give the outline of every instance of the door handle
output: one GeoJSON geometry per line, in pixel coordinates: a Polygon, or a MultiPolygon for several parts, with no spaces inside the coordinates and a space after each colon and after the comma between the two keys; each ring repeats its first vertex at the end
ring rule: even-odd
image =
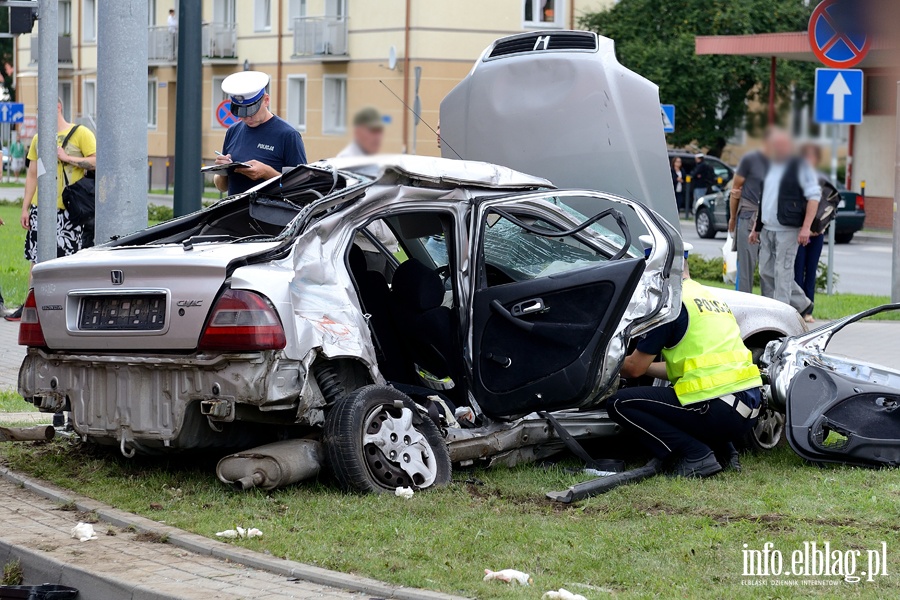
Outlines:
{"type": "Polygon", "coordinates": [[[530,333],[534,327],[532,323],[522,320],[516,317],[508,310],[496,299],[493,299],[489,305],[491,310],[509,322],[516,327],[530,333]]]}
{"type": "Polygon", "coordinates": [[[511,314],[518,317],[533,313],[541,312],[545,310],[545,306],[544,301],[540,298],[536,298],[521,302],[513,306],[511,310],[511,314]]]}

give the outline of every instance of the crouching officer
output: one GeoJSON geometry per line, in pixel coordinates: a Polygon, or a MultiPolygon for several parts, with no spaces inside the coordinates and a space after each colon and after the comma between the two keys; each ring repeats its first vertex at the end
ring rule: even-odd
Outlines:
{"type": "Polygon", "coordinates": [[[221,88],[231,99],[230,111],[241,121],[227,130],[224,142],[223,153],[216,158],[216,164],[240,162],[250,166],[227,171],[228,175],[215,175],[215,184],[218,189],[232,195],[244,192],[265,180],[281,175],[283,167],[294,167],[307,162],[304,145],[300,134],[295,128],[269,110],[270,99],[267,89],[270,80],[268,74],[258,71],[245,71],[230,75],[223,80],[221,88]]]}
{"type": "Polygon", "coordinates": [[[737,453],[732,442],[747,434],[755,423],[761,408],[761,376],[742,340],[738,324],[729,307],[698,283],[690,280],[686,260],[681,312],[676,320],[650,331],[638,343],[635,351],[626,358],[621,373],[622,377],[633,378],[647,375],[672,382],[672,387],[639,387],[622,389],[608,401],[608,412],[611,419],[636,434],[660,461],[675,460],[673,474],[686,477],[709,477],[728,467],[740,470],[737,453]],[[664,362],[654,362],[661,353],[664,362]]]}

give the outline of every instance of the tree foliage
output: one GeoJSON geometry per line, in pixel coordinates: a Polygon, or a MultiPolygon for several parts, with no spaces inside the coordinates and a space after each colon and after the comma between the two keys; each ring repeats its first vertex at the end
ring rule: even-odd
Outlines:
{"type": "MultiPolygon", "coordinates": [[[[619,62],[659,85],[661,102],[677,106],[676,133],[668,135],[668,140],[678,146],[696,143],[714,155],[720,155],[728,140],[738,128],[756,128],[761,123],[768,95],[770,59],[738,56],[696,56],[695,37],[699,35],[736,35],[806,30],[812,8],[801,0],[622,0],[606,11],[586,14],[581,20],[581,26],[615,40],[619,62]],[[749,107],[754,100],[761,100],[761,110],[753,112],[749,107]]],[[[783,106],[789,104],[793,88],[803,99],[811,91],[814,68],[812,64],[779,60],[776,92],[783,106]]]]}

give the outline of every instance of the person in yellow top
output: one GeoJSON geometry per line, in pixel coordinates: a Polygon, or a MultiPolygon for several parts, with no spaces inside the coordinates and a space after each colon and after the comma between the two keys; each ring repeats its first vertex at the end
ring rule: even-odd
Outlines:
{"type": "MultiPolygon", "coordinates": [[[[57,205],[57,247],[58,256],[72,255],[82,248],[82,228],[71,223],[62,199],[62,192],[67,182],[72,184],[84,177],[86,171],[93,171],[96,167],[96,140],[94,135],[87,127],[75,125],[67,122],[62,113],[62,105],[60,100],[57,109],[57,156],[41,161],[45,169],[56,161],[58,190],[56,201],[57,205]]],[[[36,261],[37,225],[37,183],[38,171],[37,136],[33,136],[27,156],[30,162],[27,172],[21,218],[21,226],[28,231],[25,246],[25,258],[32,263],[36,261]]]]}
{"type": "Polygon", "coordinates": [[[650,386],[620,389],[606,404],[610,418],[637,435],[659,461],[675,460],[672,470],[676,475],[688,477],[709,477],[728,467],[741,470],[733,442],[748,434],[757,419],[761,405],[761,375],[742,339],[738,324],[728,305],[701,285],[689,279],[685,260],[685,278],[683,282],[682,309],[678,318],[649,332],[638,341],[635,351],[626,358],[620,374],[625,378],[634,378],[646,375],[671,382],[671,387],[650,386]],[[663,362],[655,362],[660,354],[663,362]]]}

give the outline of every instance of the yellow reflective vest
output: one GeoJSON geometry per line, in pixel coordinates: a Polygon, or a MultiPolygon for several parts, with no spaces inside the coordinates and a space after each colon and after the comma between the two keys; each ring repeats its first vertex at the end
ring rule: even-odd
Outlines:
{"type": "Polygon", "coordinates": [[[674,383],[674,389],[679,400],[683,406],[762,386],[762,382],[759,370],[753,363],[751,353],[743,343],[738,324],[728,305],[714,296],[701,285],[691,280],[684,280],[682,300],[689,317],[688,329],[681,341],[672,348],[663,349],[662,354],[665,361],[669,380],[674,383]]]}

